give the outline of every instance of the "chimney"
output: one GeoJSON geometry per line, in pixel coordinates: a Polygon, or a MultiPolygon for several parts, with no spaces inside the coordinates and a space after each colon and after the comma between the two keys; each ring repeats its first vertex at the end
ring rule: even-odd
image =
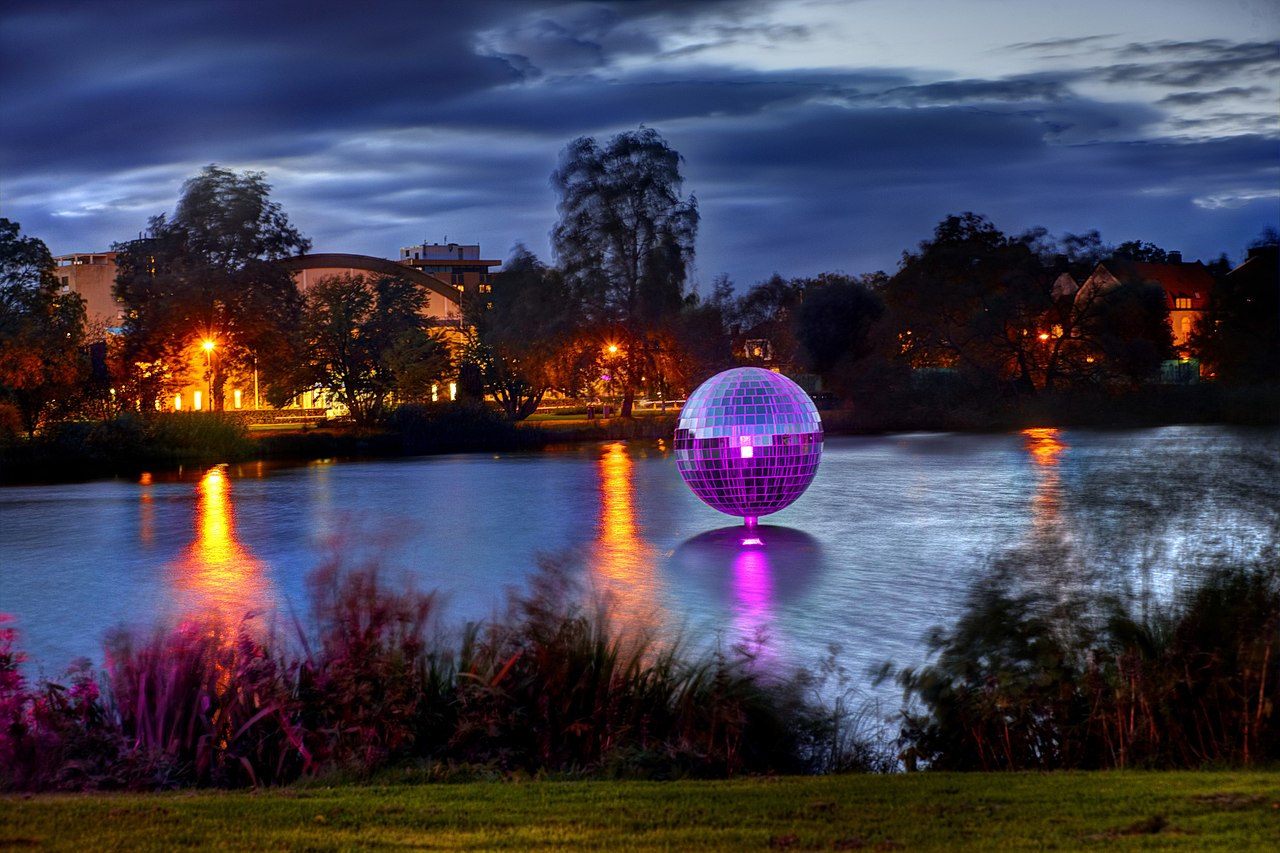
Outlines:
{"type": "Polygon", "coordinates": [[[1180,251],[1171,251],[1167,253],[1167,262],[1171,264],[1182,264],[1182,255],[1180,251]]]}

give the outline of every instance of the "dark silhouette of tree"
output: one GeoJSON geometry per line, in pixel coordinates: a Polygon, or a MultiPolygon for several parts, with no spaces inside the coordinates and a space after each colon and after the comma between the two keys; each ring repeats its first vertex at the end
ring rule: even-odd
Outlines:
{"type": "Polygon", "coordinates": [[[1158,263],[1170,263],[1169,253],[1155,244],[1135,240],[1122,243],[1115,247],[1112,253],[1113,257],[1137,262],[1158,263]]]}
{"type": "Polygon", "coordinates": [[[472,294],[464,308],[476,339],[470,349],[479,368],[484,386],[500,404],[508,417],[514,421],[523,420],[534,412],[547,392],[555,388],[573,387],[572,379],[563,375],[564,351],[573,344],[576,312],[559,271],[548,267],[521,243],[499,273],[492,277],[490,294],[472,294]]]}
{"type": "Polygon", "coordinates": [[[0,399],[8,400],[16,407],[27,433],[32,435],[52,409],[71,404],[88,373],[88,361],[82,349],[84,333],[85,311],[83,300],[78,294],[60,292],[54,272],[55,264],[47,246],[39,238],[22,236],[20,224],[0,217],[0,399]]]}
{"type": "Polygon", "coordinates": [[[278,204],[269,200],[270,187],[261,172],[237,173],[212,164],[186,183],[171,219],[162,214],[151,219],[145,237],[117,245],[119,271],[114,292],[126,305],[127,360],[153,381],[141,383],[144,410],[192,369],[209,371],[213,398],[211,408],[221,408],[222,390],[229,375],[250,373],[256,363],[266,366],[268,379],[289,363],[289,331],[296,330],[303,303],[290,273],[274,262],[308,250],[311,243],[292,226],[278,204]],[[214,343],[213,357],[206,359],[200,347],[205,339],[214,343]]]}
{"type": "Polygon", "coordinates": [[[1036,388],[1038,330],[1051,306],[1049,279],[1028,238],[1008,238],[983,216],[966,213],[947,217],[936,228],[932,240],[921,242],[918,254],[904,253],[899,270],[884,287],[884,296],[897,329],[899,356],[915,367],[955,368],[983,387],[1007,380],[1025,392],[1036,388]]]}
{"type": "Polygon", "coordinates": [[[804,298],[795,315],[795,335],[799,346],[800,362],[807,370],[819,374],[841,386],[849,384],[845,380],[855,364],[871,353],[873,346],[873,328],[885,312],[884,303],[877,293],[862,280],[838,274],[827,274],[808,281],[804,287],[804,298]]]}
{"type": "Polygon", "coordinates": [[[680,156],[655,129],[643,129],[617,134],[603,148],[591,137],[581,137],[566,146],[551,181],[558,195],[559,220],[552,232],[552,246],[571,296],[582,308],[585,326],[595,334],[602,346],[606,341],[618,347],[611,374],[623,390],[622,416],[630,416],[636,387],[643,377],[662,373],[661,359],[674,357],[657,340],[682,306],[688,266],[693,257],[698,220],[696,198],[681,198],[680,156]]]}
{"type": "Polygon", "coordinates": [[[447,342],[426,328],[421,312],[426,299],[418,285],[400,278],[384,277],[369,281],[363,276],[342,275],[324,278],[307,291],[302,335],[304,357],[295,381],[299,389],[319,385],[335,400],[346,406],[357,425],[366,426],[383,422],[395,402],[419,402],[430,398],[430,387],[448,373],[450,365],[447,342]]]}
{"type": "Polygon", "coordinates": [[[795,370],[797,357],[794,315],[803,298],[803,283],[797,279],[788,280],[775,272],[770,278],[751,287],[738,301],[736,307],[736,350],[742,352],[747,362],[759,365],[772,364],[795,370]]]}
{"type": "Polygon", "coordinates": [[[1192,333],[1191,346],[1215,380],[1237,384],[1280,383],[1280,237],[1271,229],[1250,247],[1245,262],[1217,279],[1210,297],[1209,309],[1192,333]]]}

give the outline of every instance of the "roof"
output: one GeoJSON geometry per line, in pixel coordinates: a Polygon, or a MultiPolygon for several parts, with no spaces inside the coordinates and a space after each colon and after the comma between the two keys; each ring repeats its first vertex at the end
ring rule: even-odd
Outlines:
{"type": "Polygon", "coordinates": [[[1205,310],[1214,284],[1213,277],[1201,262],[1181,263],[1161,263],[1139,262],[1122,259],[1111,259],[1100,263],[1090,278],[1090,282],[1099,276],[1100,271],[1108,273],[1121,284],[1138,283],[1152,283],[1160,285],[1165,292],[1171,309],[1177,306],[1176,299],[1191,299],[1190,308],[1194,310],[1205,310]]]}
{"type": "Polygon", "coordinates": [[[419,285],[441,296],[456,305],[459,301],[459,292],[454,286],[432,275],[392,260],[356,254],[336,253],[320,253],[295,256],[281,261],[281,265],[292,271],[315,269],[347,269],[360,270],[403,279],[419,285]]]}

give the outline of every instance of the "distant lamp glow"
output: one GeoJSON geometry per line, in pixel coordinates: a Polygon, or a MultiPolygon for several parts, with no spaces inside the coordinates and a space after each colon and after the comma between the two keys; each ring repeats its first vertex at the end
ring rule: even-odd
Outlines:
{"type": "Polygon", "coordinates": [[[783,375],[759,368],[745,367],[727,370],[706,381],[690,395],[681,412],[675,435],[676,463],[684,481],[703,502],[726,514],[743,517],[747,526],[754,526],[759,516],[777,512],[794,502],[813,481],[822,455],[823,431],[819,412],[805,391],[783,375]]]}
{"type": "Polygon", "coordinates": [[[607,348],[608,354],[612,355],[616,354],[618,350],[617,344],[609,344],[607,348]]]}
{"type": "Polygon", "coordinates": [[[212,352],[215,347],[215,343],[213,340],[205,339],[202,344],[203,348],[206,352],[212,352]]]}

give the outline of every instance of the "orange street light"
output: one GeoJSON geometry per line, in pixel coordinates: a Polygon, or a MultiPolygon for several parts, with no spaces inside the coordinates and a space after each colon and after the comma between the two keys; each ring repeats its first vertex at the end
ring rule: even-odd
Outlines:
{"type": "Polygon", "coordinates": [[[616,354],[618,350],[617,344],[609,344],[607,348],[608,354],[612,355],[616,354]]]}
{"type": "Polygon", "coordinates": [[[212,385],[213,381],[212,354],[215,348],[215,342],[211,339],[203,339],[202,346],[206,354],[207,377],[208,375],[207,388],[208,399],[207,408],[208,411],[213,411],[213,406],[212,385]]]}

